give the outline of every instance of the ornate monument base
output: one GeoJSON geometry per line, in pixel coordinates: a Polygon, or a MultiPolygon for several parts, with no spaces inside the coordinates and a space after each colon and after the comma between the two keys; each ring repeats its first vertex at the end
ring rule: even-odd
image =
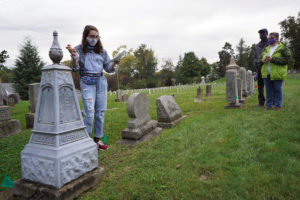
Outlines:
{"type": "Polygon", "coordinates": [[[87,173],[58,189],[52,186],[42,184],[22,179],[16,181],[13,188],[13,195],[14,199],[19,200],[35,199],[37,200],[41,199],[46,200],[72,200],[78,197],[82,193],[97,185],[103,177],[104,173],[104,168],[99,167],[87,173]]]}

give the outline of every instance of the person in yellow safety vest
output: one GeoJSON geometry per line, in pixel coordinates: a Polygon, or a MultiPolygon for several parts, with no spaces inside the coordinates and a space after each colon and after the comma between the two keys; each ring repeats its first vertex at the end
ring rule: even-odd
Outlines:
{"type": "Polygon", "coordinates": [[[265,109],[272,109],[273,101],[275,97],[275,110],[278,111],[282,108],[282,84],[287,75],[287,71],[289,60],[290,62],[291,55],[289,50],[283,43],[279,42],[279,34],[275,32],[271,32],[269,36],[268,42],[269,44],[263,51],[261,55],[260,61],[262,64],[261,74],[266,88],[266,102],[265,109]]]}

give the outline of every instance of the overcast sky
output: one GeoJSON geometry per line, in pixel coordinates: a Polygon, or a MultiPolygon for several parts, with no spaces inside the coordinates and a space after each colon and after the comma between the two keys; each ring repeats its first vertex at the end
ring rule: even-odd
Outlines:
{"type": "Polygon", "coordinates": [[[179,56],[193,50],[199,58],[204,57],[210,62],[218,61],[218,53],[227,41],[235,47],[238,43],[241,37],[250,45],[259,41],[258,30],[265,27],[270,31],[280,32],[279,22],[290,16],[296,16],[300,9],[300,0],[263,0],[253,0],[249,1],[235,0],[222,1],[210,0],[121,0],[116,1],[110,0],[105,1],[101,0],[0,0],[0,51],[7,50],[10,57],[5,64],[9,67],[13,66],[20,47],[26,36],[30,37],[38,48],[42,59],[48,64],[52,64],[47,54],[52,43],[52,31],[57,29],[59,36],[59,42],[64,51],[64,60],[71,59],[64,47],[69,43],[74,46],[80,43],[84,26],[88,24],[95,25],[99,30],[103,46],[110,54],[119,46],[124,44],[131,48],[137,48],[142,42],[155,51],[155,56],[160,60],[170,58],[176,64],[179,56]]]}

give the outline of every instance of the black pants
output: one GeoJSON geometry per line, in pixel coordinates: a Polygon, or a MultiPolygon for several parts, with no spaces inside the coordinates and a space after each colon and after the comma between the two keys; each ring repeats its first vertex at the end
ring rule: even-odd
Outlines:
{"type": "Polygon", "coordinates": [[[261,68],[262,67],[257,67],[257,75],[258,91],[258,99],[259,105],[263,105],[265,104],[264,89],[264,80],[262,79],[261,68]]]}

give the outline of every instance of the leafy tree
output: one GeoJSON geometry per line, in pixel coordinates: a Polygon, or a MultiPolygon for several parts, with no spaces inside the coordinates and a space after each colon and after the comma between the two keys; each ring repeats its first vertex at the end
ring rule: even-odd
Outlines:
{"type": "Polygon", "coordinates": [[[7,58],[9,58],[8,52],[5,50],[4,50],[0,52],[0,70],[4,67],[4,63],[5,63],[7,58]]]}
{"type": "Polygon", "coordinates": [[[254,72],[255,71],[257,70],[255,65],[254,64],[254,57],[256,48],[256,44],[252,44],[252,46],[248,48],[247,59],[248,66],[246,66],[246,69],[248,69],[254,72]]]}
{"type": "Polygon", "coordinates": [[[156,74],[159,80],[161,86],[169,86],[173,85],[173,83],[172,79],[176,78],[175,77],[175,73],[174,68],[175,68],[171,59],[168,59],[163,61],[162,70],[156,74]]]}
{"type": "Polygon", "coordinates": [[[225,75],[226,70],[226,66],[229,64],[230,60],[231,57],[230,52],[233,51],[232,46],[230,43],[226,42],[225,43],[224,47],[222,47],[222,50],[218,52],[219,56],[218,69],[218,76],[220,77],[224,77],[225,75]]]}
{"type": "Polygon", "coordinates": [[[177,65],[175,70],[176,74],[176,82],[185,84],[187,83],[198,82],[201,80],[201,76],[205,76],[210,73],[210,66],[206,59],[206,58],[203,57],[199,60],[197,56],[196,56],[194,52],[187,52],[189,53],[185,53],[183,59],[180,57],[177,65]]]}
{"type": "Polygon", "coordinates": [[[133,52],[135,59],[135,65],[136,75],[140,80],[145,79],[149,79],[153,78],[154,74],[156,70],[157,62],[157,60],[154,55],[154,51],[150,48],[146,48],[148,47],[144,44],[142,44],[133,52]]]}
{"type": "Polygon", "coordinates": [[[41,70],[45,63],[41,60],[37,47],[33,45],[31,40],[30,39],[26,39],[20,49],[20,54],[17,58],[15,62],[15,66],[16,66],[13,70],[13,81],[15,84],[15,88],[18,93],[23,100],[27,100],[28,98],[28,84],[36,82],[40,82],[41,74],[41,70]]]}
{"type": "Polygon", "coordinates": [[[298,14],[297,18],[293,16],[290,16],[288,17],[284,20],[279,23],[281,29],[281,33],[284,39],[291,51],[293,58],[293,68],[296,70],[300,70],[300,12],[298,12],[298,14]]]}
{"type": "Polygon", "coordinates": [[[249,68],[248,67],[249,63],[247,62],[249,62],[248,57],[249,48],[245,43],[245,41],[241,38],[239,43],[237,47],[236,46],[237,50],[237,54],[238,53],[236,57],[237,59],[237,64],[241,67],[249,68]]]}
{"type": "Polygon", "coordinates": [[[12,72],[12,70],[4,66],[0,71],[0,78],[3,83],[7,83],[12,82],[12,75],[13,77],[12,72]]]}

